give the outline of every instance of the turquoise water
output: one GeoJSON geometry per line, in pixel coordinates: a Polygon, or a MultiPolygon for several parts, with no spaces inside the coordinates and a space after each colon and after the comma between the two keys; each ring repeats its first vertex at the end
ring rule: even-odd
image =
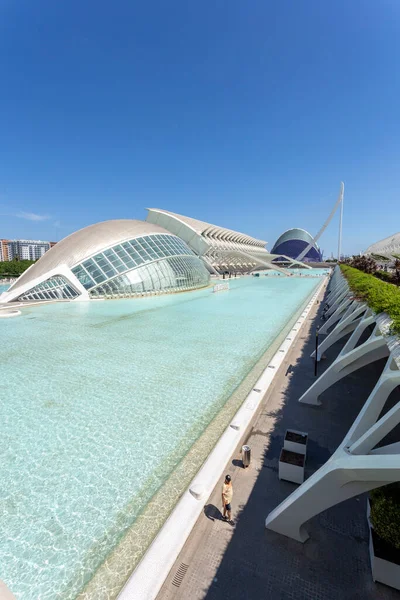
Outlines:
{"type": "Polygon", "coordinates": [[[0,294],[4,292],[10,287],[9,284],[1,284],[0,282],[0,294]]]}
{"type": "Polygon", "coordinates": [[[210,289],[181,294],[135,300],[99,301],[45,305],[24,309],[21,317],[1,320],[0,381],[0,576],[19,600],[73,599],[169,475],[292,315],[320,282],[319,278],[248,278],[230,281],[230,291],[213,294],[210,289]]]}

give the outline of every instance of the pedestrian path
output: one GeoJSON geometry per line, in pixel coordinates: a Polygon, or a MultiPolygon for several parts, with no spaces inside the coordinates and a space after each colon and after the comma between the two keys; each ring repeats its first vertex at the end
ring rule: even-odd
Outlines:
{"type": "MultiPolygon", "coordinates": [[[[308,476],[323,464],[338,446],[378,378],[385,361],[369,366],[346,378],[325,392],[326,400],[323,407],[312,407],[299,404],[297,400],[314,380],[313,361],[309,358],[314,346],[316,325],[321,323],[317,305],[312,311],[306,324],[276,376],[251,429],[244,440],[251,448],[252,460],[249,468],[243,469],[238,448],[225,469],[232,477],[234,495],[232,504],[234,527],[222,520],[221,491],[223,477],[214,490],[160,592],[156,600],[256,600],[260,599],[331,600],[393,600],[399,598],[399,592],[372,581],[369,561],[365,495],[351,499],[318,515],[306,525],[311,538],[304,544],[264,529],[266,515],[292,492],[296,485],[278,480],[278,459],[287,427],[309,433],[306,470],[308,476]]],[[[328,348],[326,360],[320,363],[321,372],[329,366],[343,345],[343,341],[328,348]]]]}

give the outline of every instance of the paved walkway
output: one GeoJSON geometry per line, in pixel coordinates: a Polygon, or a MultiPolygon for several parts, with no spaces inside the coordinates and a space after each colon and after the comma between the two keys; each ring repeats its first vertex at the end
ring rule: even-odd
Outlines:
{"type": "MultiPolygon", "coordinates": [[[[385,361],[362,369],[323,393],[323,406],[316,408],[298,404],[297,400],[314,380],[312,361],[309,357],[313,348],[315,326],[320,322],[317,310],[321,306],[314,308],[264,400],[259,414],[247,439],[252,451],[252,465],[246,470],[241,467],[239,448],[226,467],[226,472],[231,474],[234,488],[233,511],[235,522],[234,528],[221,520],[221,482],[214,490],[156,600],[256,600],[260,599],[287,600],[399,600],[400,592],[372,581],[369,561],[365,495],[351,499],[318,515],[306,525],[311,537],[305,545],[265,529],[264,522],[266,515],[294,490],[296,485],[278,480],[278,460],[286,428],[292,428],[309,432],[306,472],[308,476],[323,464],[338,446],[379,376],[385,361]]],[[[343,341],[330,348],[321,366],[321,371],[329,367],[343,345],[343,341]]]]}

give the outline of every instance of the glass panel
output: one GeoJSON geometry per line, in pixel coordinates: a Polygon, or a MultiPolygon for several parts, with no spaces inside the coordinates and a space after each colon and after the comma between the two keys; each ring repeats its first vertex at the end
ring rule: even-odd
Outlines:
{"type": "Polygon", "coordinates": [[[82,267],[82,266],[78,265],[71,270],[83,286],[87,289],[93,286],[95,283],[94,281],[82,267]]]}
{"type": "Polygon", "coordinates": [[[105,283],[90,291],[92,296],[123,296],[127,295],[134,296],[145,291],[161,291],[168,292],[178,289],[191,289],[201,287],[207,284],[209,280],[209,273],[201,262],[178,237],[158,235],[144,238],[137,238],[114,247],[114,252],[109,250],[104,252],[114,264],[127,265],[128,261],[133,267],[128,270],[125,266],[123,275],[115,276],[105,283]],[[164,245],[169,256],[164,259],[164,245]],[[147,264],[140,266],[139,261],[143,261],[143,257],[147,264]],[[136,261],[132,260],[132,256],[136,257],[136,261]]]}
{"type": "Polygon", "coordinates": [[[79,295],[77,291],[68,284],[67,280],[61,277],[54,277],[41,283],[29,290],[18,299],[21,300],[56,300],[65,298],[70,299],[79,295]]]}
{"type": "Polygon", "coordinates": [[[151,248],[147,242],[145,240],[141,239],[140,243],[142,248],[145,249],[148,253],[151,249],[151,248]]]}
{"type": "Polygon", "coordinates": [[[103,254],[99,254],[94,257],[94,259],[100,268],[103,270],[107,277],[112,277],[116,275],[117,271],[104,256],[103,254]]]}
{"type": "Polygon", "coordinates": [[[96,283],[100,283],[106,279],[106,275],[100,271],[100,270],[94,261],[90,260],[88,260],[83,263],[84,267],[96,283]]]}
{"type": "Polygon", "coordinates": [[[118,272],[122,272],[126,270],[127,268],[122,262],[118,256],[114,253],[112,249],[104,250],[104,254],[107,258],[112,264],[118,272]]]}
{"type": "Polygon", "coordinates": [[[131,244],[130,242],[127,242],[123,244],[122,245],[126,251],[136,263],[140,262],[142,264],[143,260],[139,255],[136,250],[131,244]]]}
{"type": "Polygon", "coordinates": [[[142,258],[143,262],[148,262],[150,257],[149,256],[149,255],[144,248],[138,246],[135,248],[141,258],[142,258]]]}
{"type": "Polygon", "coordinates": [[[122,246],[118,246],[114,248],[114,250],[120,258],[124,264],[126,264],[128,268],[132,268],[136,266],[135,262],[125,250],[122,246]]]}
{"type": "Polygon", "coordinates": [[[149,255],[152,260],[159,258],[161,257],[156,253],[157,252],[151,249],[149,249],[148,252],[149,255]]]}
{"type": "Polygon", "coordinates": [[[136,242],[137,241],[143,246],[147,246],[148,244],[147,240],[148,236],[144,237],[136,238],[136,242]]]}
{"type": "Polygon", "coordinates": [[[122,246],[129,256],[135,261],[138,255],[134,248],[133,247],[129,242],[125,242],[120,246],[122,246]]]}

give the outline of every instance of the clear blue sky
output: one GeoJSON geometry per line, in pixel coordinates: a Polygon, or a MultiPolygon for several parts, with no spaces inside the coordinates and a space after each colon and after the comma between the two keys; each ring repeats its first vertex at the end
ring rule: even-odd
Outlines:
{"type": "MultiPolygon", "coordinates": [[[[315,234],[335,203],[341,179],[346,183],[343,251],[351,254],[400,229],[400,0],[270,0],[195,2],[187,1],[83,0],[1,0],[0,11],[0,237],[61,238],[79,228],[101,220],[117,218],[145,218],[145,207],[157,207],[185,214],[266,239],[270,249],[278,235],[291,226],[302,227],[315,234]]],[[[337,217],[320,242],[327,254],[337,249],[337,217]]]]}

